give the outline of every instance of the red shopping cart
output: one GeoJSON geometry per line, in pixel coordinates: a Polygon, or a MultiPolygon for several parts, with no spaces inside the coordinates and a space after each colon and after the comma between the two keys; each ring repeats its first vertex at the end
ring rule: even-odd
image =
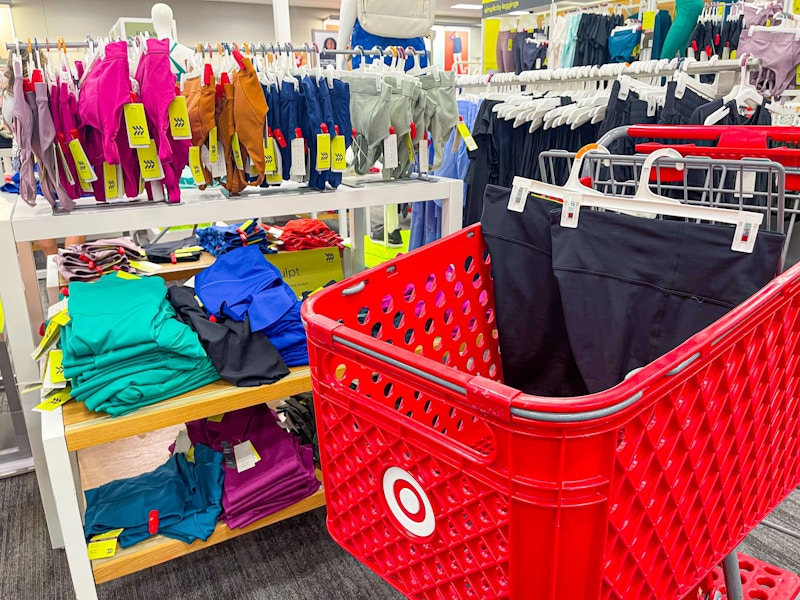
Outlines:
{"type": "MultiPolygon", "coordinates": [[[[619,385],[602,393],[571,399],[531,397],[502,384],[489,255],[477,225],[315,294],[302,307],[308,333],[330,533],[342,546],[410,598],[658,599],[693,597],[711,572],[800,481],[800,267],[792,268],[731,313],[619,385]]],[[[798,591],[798,578],[776,571],[770,589],[743,575],[750,598],[790,598],[798,591]]]]}

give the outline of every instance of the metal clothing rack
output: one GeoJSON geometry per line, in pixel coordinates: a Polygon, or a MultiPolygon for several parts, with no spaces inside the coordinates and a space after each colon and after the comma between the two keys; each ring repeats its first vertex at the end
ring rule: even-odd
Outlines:
{"type": "Polygon", "coordinates": [[[533,71],[525,71],[517,75],[513,73],[494,73],[482,75],[472,75],[456,76],[456,87],[515,86],[544,82],[608,81],[617,79],[621,74],[636,78],[653,78],[671,76],[677,71],[682,71],[692,75],[736,72],[743,68],[749,71],[760,71],[762,63],[760,59],[749,58],[743,66],[739,60],[696,61],[685,59],[642,61],[632,63],[628,65],[624,63],[533,71]]]}

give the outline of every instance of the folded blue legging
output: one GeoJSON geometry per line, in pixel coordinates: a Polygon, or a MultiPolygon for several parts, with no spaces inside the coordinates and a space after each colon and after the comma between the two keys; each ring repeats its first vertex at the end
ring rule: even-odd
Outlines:
{"type": "Polygon", "coordinates": [[[194,452],[194,463],[188,462],[184,454],[175,454],[163,465],[151,472],[135,477],[113,481],[97,488],[86,491],[85,533],[87,537],[120,528],[124,529],[119,538],[120,546],[126,548],[150,537],[148,522],[151,511],[158,511],[159,527],[157,533],[175,539],[190,543],[197,539],[206,540],[214,530],[222,510],[223,479],[222,454],[202,444],[196,444],[194,452]]]}

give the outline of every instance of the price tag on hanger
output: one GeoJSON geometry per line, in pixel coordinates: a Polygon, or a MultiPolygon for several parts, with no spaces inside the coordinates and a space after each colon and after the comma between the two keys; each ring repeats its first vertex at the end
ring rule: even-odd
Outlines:
{"type": "Polygon", "coordinates": [[[430,163],[429,148],[429,141],[426,132],[423,139],[419,141],[419,172],[420,174],[429,172],[430,163]]]}
{"type": "Polygon", "coordinates": [[[209,132],[209,139],[208,143],[209,153],[209,159],[211,163],[216,163],[218,160],[218,134],[217,127],[213,127],[209,132]]]}
{"type": "Polygon", "coordinates": [[[461,117],[459,117],[460,120],[457,126],[457,129],[461,137],[464,141],[466,145],[468,151],[475,151],[478,147],[467,125],[461,119],[461,117]]]}
{"type": "Polygon", "coordinates": [[[196,185],[202,185],[206,183],[200,156],[200,148],[196,146],[191,146],[189,149],[189,165],[192,173],[193,179],[196,185]]]}
{"type": "Polygon", "coordinates": [[[265,172],[265,173],[269,174],[277,172],[277,163],[274,139],[269,135],[264,141],[265,172]]]}
{"type": "Polygon", "coordinates": [[[150,136],[143,104],[136,102],[133,102],[123,105],[123,111],[130,148],[147,148],[150,140],[150,136]]]}
{"type": "Polygon", "coordinates": [[[238,134],[234,132],[231,143],[235,166],[240,170],[244,170],[244,166],[240,143],[239,142],[238,134]]]}
{"type": "Polygon", "coordinates": [[[384,140],[384,146],[383,167],[386,169],[394,169],[398,167],[399,163],[398,157],[397,136],[395,132],[394,127],[390,127],[390,133],[384,140]]]}
{"type": "Polygon", "coordinates": [[[65,155],[64,150],[62,147],[62,142],[57,142],[55,146],[58,157],[63,170],[70,185],[74,185],[75,181],[65,155]]]}
{"type": "Polygon", "coordinates": [[[192,139],[192,134],[190,124],[186,97],[178,94],[171,102],[168,109],[170,124],[170,128],[173,139],[179,140],[192,139]]]}
{"type": "Polygon", "coordinates": [[[120,182],[118,176],[118,165],[112,165],[104,161],[103,166],[105,200],[112,200],[120,197],[120,182]]]}
{"type": "Polygon", "coordinates": [[[302,135],[300,128],[297,128],[295,133],[296,137],[291,142],[291,176],[293,181],[303,181],[307,173],[306,167],[305,141],[302,135]]]}
{"type": "MultiPolygon", "coordinates": [[[[75,162],[79,177],[82,182],[89,183],[97,180],[97,177],[81,144],[80,140],[76,138],[70,141],[68,146],[75,162]]],[[[92,186],[88,186],[90,192],[92,186]]]]}
{"type": "Polygon", "coordinates": [[[507,208],[510,211],[521,213],[524,211],[529,193],[530,180],[516,175],[513,180],[512,189],[507,208]]]}
{"type": "Polygon", "coordinates": [[[331,170],[334,172],[339,173],[345,172],[347,166],[346,163],[346,151],[345,136],[338,134],[334,136],[331,144],[332,160],[332,166],[331,170]]]}
{"type": "Polygon", "coordinates": [[[317,145],[316,166],[316,170],[321,172],[326,171],[331,169],[331,137],[329,132],[327,132],[327,127],[324,127],[323,132],[318,134],[317,135],[317,145]]]}
{"type": "Polygon", "coordinates": [[[49,352],[47,360],[48,364],[47,368],[48,368],[50,375],[50,381],[57,387],[64,387],[58,384],[66,384],[66,379],[64,375],[63,358],[63,351],[54,349],[49,352]]]}
{"type": "Polygon", "coordinates": [[[275,162],[275,171],[271,173],[267,172],[265,177],[267,182],[272,185],[280,185],[283,180],[283,176],[282,157],[281,153],[276,150],[275,145],[275,141],[273,138],[269,138],[272,142],[272,146],[275,162]]]}
{"type": "Polygon", "coordinates": [[[155,181],[163,179],[163,171],[161,162],[156,148],[155,141],[151,139],[147,148],[137,148],[137,153],[141,174],[144,181],[155,181]]]}

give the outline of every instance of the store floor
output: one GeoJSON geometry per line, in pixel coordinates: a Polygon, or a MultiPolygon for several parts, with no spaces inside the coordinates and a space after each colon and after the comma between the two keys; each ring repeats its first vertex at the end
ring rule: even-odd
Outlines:
{"type": "MultiPolygon", "coordinates": [[[[399,600],[401,596],[337,546],[325,530],[325,509],[319,509],[233,540],[99,586],[100,600],[138,600],[142,598],[168,598],[172,600],[205,600],[209,598],[226,598],[232,600],[399,600]]],[[[0,481],[0,561],[5,566],[0,571],[0,598],[16,598],[22,600],[70,600],[74,598],[67,562],[63,551],[54,551],[50,547],[35,476],[28,474],[0,481]]],[[[800,541],[760,525],[739,550],[795,572],[800,572],[800,541]]],[[[800,531],[800,492],[796,492],[770,517],[777,523],[800,531]]]]}

